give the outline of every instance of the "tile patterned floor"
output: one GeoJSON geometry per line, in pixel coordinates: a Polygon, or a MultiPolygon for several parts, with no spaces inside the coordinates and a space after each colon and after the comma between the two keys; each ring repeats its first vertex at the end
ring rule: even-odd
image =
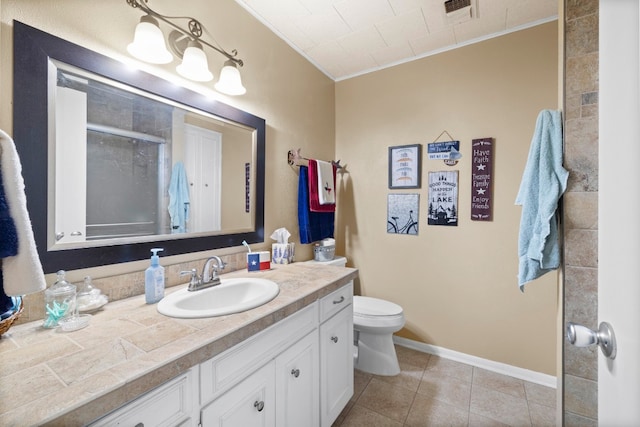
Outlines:
{"type": "Polygon", "coordinates": [[[400,346],[396,346],[401,372],[397,377],[376,376],[355,370],[354,396],[333,425],[335,427],[470,426],[474,427],[495,426],[555,426],[556,389],[543,386],[400,346]]]}

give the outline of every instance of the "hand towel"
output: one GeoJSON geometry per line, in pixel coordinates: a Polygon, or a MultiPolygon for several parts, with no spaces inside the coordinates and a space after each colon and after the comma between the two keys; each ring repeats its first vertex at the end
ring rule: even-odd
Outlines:
{"type": "Polygon", "coordinates": [[[13,141],[6,133],[0,130],[0,170],[9,211],[16,227],[18,240],[18,251],[16,255],[7,257],[2,259],[2,266],[4,282],[3,287],[6,294],[12,296],[19,296],[40,291],[46,289],[46,283],[42,267],[36,247],[27,206],[21,163],[13,141]]]}
{"type": "Polygon", "coordinates": [[[321,240],[328,237],[333,237],[334,232],[335,212],[314,212],[310,210],[309,201],[309,190],[310,188],[308,180],[309,175],[307,166],[300,166],[299,173],[298,198],[298,218],[301,243],[306,244],[321,240]]]}
{"type": "Polygon", "coordinates": [[[186,223],[189,217],[190,198],[189,197],[189,188],[185,170],[182,162],[176,162],[173,167],[169,188],[169,204],[168,209],[171,220],[171,233],[186,233],[186,223]]]}
{"type": "Polygon", "coordinates": [[[316,160],[317,166],[319,203],[322,205],[335,204],[335,184],[334,167],[332,163],[324,161],[316,160]]]}
{"type": "Polygon", "coordinates": [[[18,251],[18,239],[15,224],[10,214],[9,208],[6,197],[2,180],[2,173],[0,173],[0,251],[0,258],[3,258],[16,255],[18,251]]]}
{"type": "MultiPolygon", "coordinates": [[[[11,218],[2,182],[2,173],[0,173],[0,258],[16,255],[18,250],[18,243],[17,232],[13,219],[11,218]]],[[[10,316],[14,308],[13,298],[5,294],[3,286],[3,279],[1,265],[0,263],[0,314],[0,320],[10,316]]]]}
{"type": "MultiPolygon", "coordinates": [[[[303,168],[307,170],[308,178],[307,178],[309,187],[308,191],[309,199],[309,207],[312,212],[335,212],[335,203],[331,204],[320,204],[320,194],[318,180],[318,161],[310,159],[308,163],[310,166],[303,168]]],[[[331,165],[333,182],[335,183],[336,169],[333,165],[331,165]]],[[[302,166],[300,171],[302,174],[302,166]]]]}
{"type": "Polygon", "coordinates": [[[558,202],[566,187],[569,172],[562,167],[563,153],[562,126],[561,112],[552,110],[544,110],[539,113],[519,191],[515,203],[522,206],[518,246],[519,265],[518,282],[520,289],[524,292],[524,285],[550,271],[558,268],[560,264],[560,251],[558,239],[557,208],[558,202]]]}

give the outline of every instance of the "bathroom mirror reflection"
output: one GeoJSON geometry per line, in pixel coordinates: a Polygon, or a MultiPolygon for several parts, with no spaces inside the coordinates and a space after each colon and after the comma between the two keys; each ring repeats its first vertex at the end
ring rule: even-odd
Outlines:
{"type": "Polygon", "coordinates": [[[153,247],[162,247],[166,256],[242,245],[243,239],[252,244],[264,241],[265,123],[263,119],[127,65],[24,24],[14,21],[14,80],[13,95],[14,117],[13,137],[21,160],[28,206],[40,259],[46,273],[146,259],[153,247]],[[188,190],[177,192],[170,188],[176,172],[185,178],[188,190]],[[188,219],[179,219],[185,208],[189,211],[188,219]]]}
{"type": "Polygon", "coordinates": [[[152,240],[159,235],[193,233],[219,233],[253,230],[252,197],[255,193],[251,167],[255,162],[255,130],[169,101],[57,61],[49,68],[57,84],[50,96],[53,105],[49,109],[54,127],[53,149],[49,149],[50,163],[54,165],[55,175],[49,178],[56,190],[49,193],[49,223],[55,224],[48,234],[49,248],[53,250],[109,243],[111,239],[152,240]]]}

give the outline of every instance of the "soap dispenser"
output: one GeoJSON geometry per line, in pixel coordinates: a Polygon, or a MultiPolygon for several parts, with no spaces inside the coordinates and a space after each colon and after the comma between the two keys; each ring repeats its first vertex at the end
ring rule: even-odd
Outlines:
{"type": "Polygon", "coordinates": [[[164,296],[165,283],[164,278],[164,268],[159,263],[159,257],[157,253],[164,250],[161,248],[151,248],[152,255],[151,258],[151,265],[145,270],[145,298],[147,304],[154,304],[161,300],[164,296]]]}

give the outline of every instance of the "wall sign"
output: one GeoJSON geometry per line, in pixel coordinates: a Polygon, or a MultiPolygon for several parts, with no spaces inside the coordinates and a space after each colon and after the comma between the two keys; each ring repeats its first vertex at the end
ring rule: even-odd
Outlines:
{"type": "Polygon", "coordinates": [[[429,172],[429,184],[428,225],[438,225],[457,226],[458,220],[458,170],[452,171],[429,172]]]}
{"type": "Polygon", "coordinates": [[[389,148],[389,159],[388,184],[390,189],[416,188],[420,188],[421,184],[421,144],[415,144],[413,145],[393,146],[389,148]]]}
{"type": "Polygon", "coordinates": [[[418,235],[419,201],[419,194],[389,194],[388,197],[387,233],[396,234],[401,234],[418,235]]]}
{"type": "Polygon", "coordinates": [[[493,138],[472,139],[472,159],[471,202],[471,219],[478,221],[492,221],[492,196],[493,188],[492,184],[493,158],[494,147],[493,138]]]}
{"type": "Polygon", "coordinates": [[[460,147],[460,141],[445,141],[441,142],[433,142],[427,144],[428,154],[428,159],[431,160],[449,160],[447,159],[457,160],[458,158],[460,147]]]}

